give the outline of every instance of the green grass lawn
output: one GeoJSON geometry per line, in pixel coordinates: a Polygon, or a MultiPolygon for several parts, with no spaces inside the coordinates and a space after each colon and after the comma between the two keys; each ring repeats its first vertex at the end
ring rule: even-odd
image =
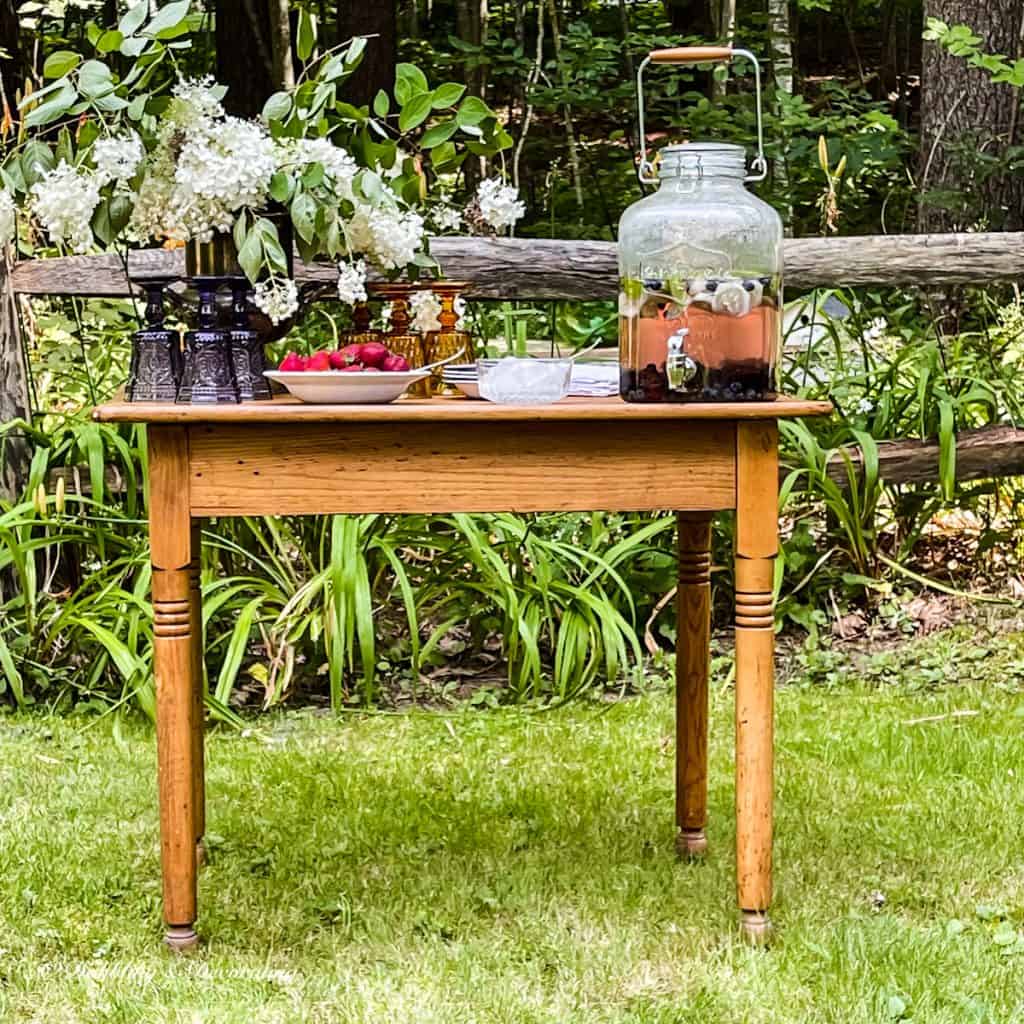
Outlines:
{"type": "Polygon", "coordinates": [[[214,729],[208,747],[210,861],[200,877],[199,953],[177,959],[161,947],[154,738],[144,722],[24,716],[0,718],[0,1022],[380,1022],[461,1024],[759,1022],[1024,1022],[1024,640],[1013,635],[992,641],[992,653],[965,634],[930,639],[846,673],[828,668],[829,685],[809,685],[806,671],[778,694],[777,941],[769,952],[747,949],[737,938],[733,895],[730,691],[719,688],[713,699],[710,854],[706,864],[684,864],[673,857],[672,702],[664,690],[614,704],[578,705],[547,713],[496,710],[332,718],[297,711],[259,718],[246,734],[214,729]],[[912,722],[959,710],[978,714],[912,722]]]}

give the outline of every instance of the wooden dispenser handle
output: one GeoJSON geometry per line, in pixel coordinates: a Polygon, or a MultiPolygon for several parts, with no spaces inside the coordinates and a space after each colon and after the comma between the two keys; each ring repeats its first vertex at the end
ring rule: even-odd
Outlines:
{"type": "Polygon", "coordinates": [[[720,61],[732,59],[733,53],[732,46],[691,46],[670,48],[651,51],[649,57],[651,63],[662,64],[690,64],[711,61],[720,61]]]}

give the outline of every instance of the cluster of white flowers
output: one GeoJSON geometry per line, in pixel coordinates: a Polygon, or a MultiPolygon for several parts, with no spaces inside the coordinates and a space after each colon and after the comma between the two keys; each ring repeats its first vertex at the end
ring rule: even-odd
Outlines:
{"type": "Polygon", "coordinates": [[[100,139],[95,142],[92,149],[92,155],[98,177],[102,183],[125,182],[132,178],[145,156],[145,151],[141,138],[132,130],[123,135],[100,139]]]}
{"type": "Polygon", "coordinates": [[[371,206],[360,203],[349,221],[345,225],[345,233],[351,250],[369,255],[383,270],[402,269],[411,264],[421,247],[424,227],[423,217],[413,211],[371,206]]]}
{"type": "Polygon", "coordinates": [[[279,141],[279,166],[286,167],[292,164],[298,171],[313,163],[319,163],[323,166],[325,174],[339,198],[352,198],[352,182],[358,170],[358,166],[354,158],[344,149],[334,144],[327,138],[279,141]]]}
{"type": "Polygon", "coordinates": [[[255,284],[254,304],[276,325],[293,316],[298,311],[298,288],[293,280],[286,278],[273,278],[255,284]]]}
{"type": "Polygon", "coordinates": [[[462,212],[455,207],[448,205],[442,205],[434,208],[432,212],[432,220],[438,232],[456,232],[462,225],[462,212]]]}
{"type": "Polygon", "coordinates": [[[77,169],[63,161],[32,187],[33,211],[55,244],[66,244],[76,252],[85,252],[92,242],[91,218],[99,202],[101,183],[94,173],[77,169]]]}
{"type": "Polygon", "coordinates": [[[440,326],[439,317],[442,307],[441,301],[433,291],[427,290],[413,292],[409,298],[409,308],[412,314],[411,327],[413,331],[424,333],[438,330],[440,326]]]}
{"type": "MultiPolygon", "coordinates": [[[[409,300],[409,308],[412,314],[411,323],[411,330],[423,333],[440,330],[441,326],[439,318],[442,308],[442,303],[434,291],[427,289],[411,293],[409,300]]],[[[461,328],[463,324],[462,318],[466,308],[466,301],[460,296],[455,298],[454,309],[459,318],[456,323],[456,327],[461,328]]]]}
{"type": "Polygon", "coordinates": [[[868,341],[879,341],[886,333],[889,327],[887,320],[883,317],[876,317],[871,322],[865,331],[864,338],[868,341]]]}
{"type": "Polygon", "coordinates": [[[16,207],[14,199],[9,190],[0,187],[0,250],[14,240],[16,229],[16,207]]]}
{"type": "Polygon", "coordinates": [[[857,413],[866,415],[872,413],[875,407],[873,402],[866,397],[862,397],[858,402],[856,408],[857,413]]]}
{"type": "Polygon", "coordinates": [[[223,89],[216,84],[211,75],[200,78],[184,79],[176,84],[172,91],[172,100],[165,114],[165,121],[185,131],[194,130],[205,130],[211,121],[219,120],[226,115],[221,102],[223,89]]]}
{"type": "Polygon", "coordinates": [[[223,92],[209,77],[178,82],[162,121],[156,149],[149,158],[132,215],[129,231],[137,239],[208,240],[216,231],[229,231],[237,212],[244,207],[257,207],[266,202],[271,177],[277,169],[277,149],[262,125],[226,115],[220,100],[223,92]]]}
{"type": "Polygon", "coordinates": [[[257,124],[236,118],[227,118],[218,124],[215,132],[191,136],[182,148],[175,171],[178,199],[183,205],[183,213],[194,212],[201,216],[203,223],[221,231],[230,230],[236,212],[243,207],[258,207],[266,201],[271,177],[277,168],[273,142],[257,124]]]}
{"type": "Polygon", "coordinates": [[[367,298],[366,285],[366,265],[364,259],[352,262],[340,262],[338,266],[338,295],[341,302],[350,305],[354,305],[358,302],[365,302],[367,298]]]}
{"type": "Polygon", "coordinates": [[[486,179],[478,186],[476,198],[483,220],[496,230],[500,231],[512,227],[525,213],[525,205],[518,197],[518,189],[513,186],[505,185],[498,179],[486,179]]]}

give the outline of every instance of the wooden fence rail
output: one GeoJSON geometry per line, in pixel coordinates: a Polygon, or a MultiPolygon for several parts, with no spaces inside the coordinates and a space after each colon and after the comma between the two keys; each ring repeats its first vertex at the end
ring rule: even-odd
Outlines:
{"type": "MultiPolygon", "coordinates": [[[[1024,233],[959,234],[787,239],[784,248],[786,286],[797,289],[843,286],[941,286],[1011,280],[1024,276],[1024,233]]],[[[468,297],[483,299],[608,299],[617,293],[616,245],[610,242],[578,240],[458,238],[436,238],[430,247],[448,278],[474,282],[468,297]]],[[[129,290],[120,258],[113,254],[20,262],[15,268],[10,283],[17,294],[124,297],[129,290]]],[[[135,277],[185,276],[183,251],[145,250],[129,254],[129,271],[135,277]]],[[[299,279],[331,282],[335,271],[328,265],[297,266],[299,279]]]]}
{"type": "MultiPolygon", "coordinates": [[[[899,286],[923,288],[1017,280],[1024,275],[1024,236],[1024,232],[788,239],[784,245],[785,281],[789,290],[847,286],[899,286]]],[[[612,299],[618,290],[615,243],[583,240],[436,238],[430,247],[447,278],[474,282],[468,297],[480,299],[612,299]]],[[[19,262],[7,273],[0,263],[0,422],[24,413],[25,391],[16,336],[15,296],[127,297],[131,290],[119,257],[107,254],[19,262]]],[[[960,480],[1024,474],[1024,432],[1010,427],[993,427],[964,432],[958,439],[957,475],[960,480]]],[[[881,473],[892,483],[925,481],[937,477],[938,445],[933,441],[893,441],[880,444],[881,473]]],[[[135,278],[185,276],[183,251],[147,250],[129,254],[129,273],[135,278]]],[[[297,264],[299,280],[330,282],[335,274],[331,266],[297,264]]],[[[0,475],[0,495],[15,488],[9,466],[6,480],[0,475]]],[[[842,483],[846,473],[841,465],[832,465],[829,473],[842,483]]]]}

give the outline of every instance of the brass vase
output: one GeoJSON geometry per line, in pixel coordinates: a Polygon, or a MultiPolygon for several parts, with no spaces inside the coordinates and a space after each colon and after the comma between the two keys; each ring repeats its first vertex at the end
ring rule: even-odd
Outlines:
{"type": "MultiPolygon", "coordinates": [[[[455,309],[456,298],[469,286],[466,282],[441,281],[431,283],[430,288],[440,300],[442,307],[439,317],[440,328],[427,333],[424,340],[424,363],[429,364],[453,357],[461,351],[461,360],[466,363],[475,362],[471,333],[457,328],[458,314],[455,309]]],[[[432,394],[446,396],[461,396],[461,391],[443,382],[443,367],[438,367],[432,371],[429,383],[432,394]]]]}

